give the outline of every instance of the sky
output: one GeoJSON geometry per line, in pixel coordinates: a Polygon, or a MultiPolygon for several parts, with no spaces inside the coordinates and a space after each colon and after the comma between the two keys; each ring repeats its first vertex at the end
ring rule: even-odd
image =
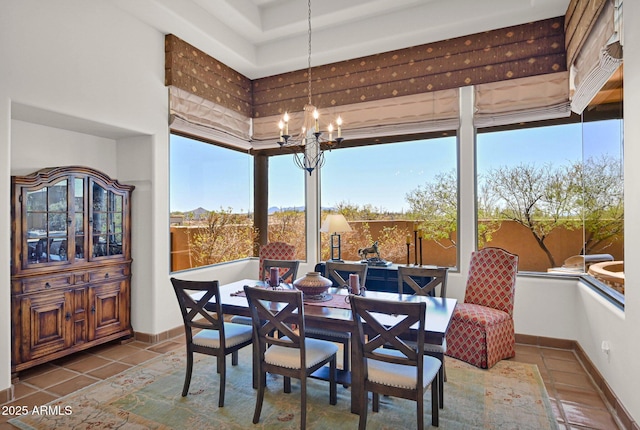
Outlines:
{"type": "MultiPolygon", "coordinates": [[[[404,212],[409,208],[405,198],[407,193],[433,179],[436,174],[453,170],[456,166],[456,137],[444,138],[353,148],[336,149],[327,153],[321,176],[321,198],[323,207],[331,207],[341,202],[361,206],[369,204],[377,209],[395,212],[404,212]]],[[[170,149],[170,211],[187,211],[201,207],[211,210],[232,208],[233,212],[245,212],[253,210],[253,160],[250,155],[172,135],[170,149]]],[[[580,160],[584,153],[585,157],[602,152],[621,157],[621,129],[618,121],[605,121],[595,124],[574,124],[477,134],[477,164],[479,172],[502,165],[515,166],[523,161],[540,165],[548,163],[563,164],[580,160]]],[[[306,173],[295,166],[292,154],[269,157],[269,206],[283,208],[304,206],[304,182],[306,173]]]]}

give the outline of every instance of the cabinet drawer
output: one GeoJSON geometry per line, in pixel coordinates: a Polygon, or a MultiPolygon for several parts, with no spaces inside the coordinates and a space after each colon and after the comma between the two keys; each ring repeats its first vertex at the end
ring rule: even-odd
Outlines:
{"type": "Polygon", "coordinates": [[[29,293],[44,290],[48,290],[56,288],[61,288],[70,286],[74,284],[75,278],[75,274],[64,274],[66,275],[41,277],[23,280],[21,283],[22,287],[22,293],[29,293]]]}
{"type": "Polygon", "coordinates": [[[121,278],[125,277],[129,275],[129,265],[123,265],[121,266],[111,266],[92,270],[88,272],[88,282],[95,282],[108,280],[121,278]]]}

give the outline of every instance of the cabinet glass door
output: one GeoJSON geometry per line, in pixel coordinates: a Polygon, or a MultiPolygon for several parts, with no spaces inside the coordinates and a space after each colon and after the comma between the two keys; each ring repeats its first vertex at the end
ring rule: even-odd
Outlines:
{"type": "Polygon", "coordinates": [[[26,190],[26,214],[27,265],[57,261],[68,261],[67,227],[70,220],[67,198],[68,187],[67,180],[63,179],[49,186],[34,190],[26,190]]]}
{"type": "Polygon", "coordinates": [[[118,255],[122,255],[123,237],[123,196],[106,189],[97,183],[93,183],[92,188],[93,197],[92,214],[92,242],[93,246],[92,257],[100,257],[118,255]]]}
{"type": "Polygon", "coordinates": [[[74,189],[75,231],[75,259],[85,259],[85,222],[84,209],[85,203],[84,199],[85,193],[85,187],[84,189],[85,180],[81,178],[75,178],[74,180],[75,184],[74,189]]]}

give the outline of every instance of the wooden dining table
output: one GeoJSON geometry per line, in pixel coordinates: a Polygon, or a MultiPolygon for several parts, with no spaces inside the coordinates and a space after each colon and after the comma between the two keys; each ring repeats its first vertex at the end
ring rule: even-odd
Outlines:
{"type": "MultiPolygon", "coordinates": [[[[348,300],[348,294],[345,289],[331,288],[326,292],[332,296],[331,300],[316,301],[312,300],[305,301],[305,326],[353,333],[355,329],[348,300]]],[[[425,330],[425,343],[441,344],[445,338],[457,301],[456,299],[371,291],[363,291],[362,295],[378,299],[409,302],[422,301],[427,303],[425,330]]],[[[243,279],[238,281],[220,286],[220,296],[223,312],[229,315],[235,315],[250,316],[248,303],[243,291],[245,285],[265,287],[265,282],[252,279],[243,279]]],[[[361,376],[361,368],[356,364],[360,362],[352,347],[351,372],[340,371],[338,378],[341,384],[350,385],[352,381],[358,381],[361,376]]],[[[360,401],[363,401],[360,390],[351,388],[351,413],[358,413],[360,401]]],[[[328,377],[328,367],[313,375],[323,379],[328,377]]],[[[281,288],[294,288],[290,285],[282,284],[281,288]]]]}

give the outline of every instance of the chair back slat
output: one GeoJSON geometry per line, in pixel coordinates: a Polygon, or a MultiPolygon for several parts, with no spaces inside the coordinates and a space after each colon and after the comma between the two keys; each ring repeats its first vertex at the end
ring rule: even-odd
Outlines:
{"type": "Polygon", "coordinates": [[[342,287],[349,285],[348,278],[349,280],[349,274],[356,274],[359,276],[360,286],[365,288],[366,284],[366,280],[368,265],[363,263],[345,263],[341,262],[327,261],[326,266],[326,277],[332,281],[335,286],[342,287]]]}
{"type": "Polygon", "coordinates": [[[265,349],[269,345],[276,345],[304,350],[304,333],[305,329],[304,320],[304,310],[301,290],[272,290],[255,287],[245,286],[244,290],[248,301],[253,324],[256,330],[261,347],[265,349]],[[297,331],[292,330],[292,323],[297,327],[297,331]]]}
{"type": "Polygon", "coordinates": [[[442,267],[432,268],[424,267],[416,267],[398,266],[398,291],[401,295],[404,291],[404,284],[408,285],[414,294],[427,296],[425,295],[435,296],[436,289],[440,286],[440,297],[446,297],[446,290],[448,274],[448,267],[442,267]],[[425,279],[429,280],[423,283],[425,279]]]}
{"type": "Polygon", "coordinates": [[[354,295],[350,295],[350,301],[357,334],[354,344],[362,354],[366,358],[393,363],[416,366],[422,363],[424,351],[424,336],[418,335],[416,343],[408,343],[402,340],[410,337],[409,330],[414,330],[418,333],[424,333],[426,309],[426,302],[402,302],[373,299],[354,295]],[[403,356],[383,354],[378,349],[384,346],[400,351],[403,356]]]}
{"type": "Polygon", "coordinates": [[[224,328],[222,311],[220,303],[220,298],[219,285],[218,281],[190,281],[171,278],[172,283],[181,311],[185,327],[202,329],[221,330],[224,328]],[[198,299],[194,299],[192,294],[196,292],[202,292],[202,296],[198,299]],[[212,311],[207,310],[205,307],[214,308],[212,311]]]}
{"type": "Polygon", "coordinates": [[[269,276],[270,270],[273,266],[279,268],[279,276],[283,282],[291,284],[297,278],[297,274],[300,262],[297,260],[284,260],[268,259],[264,259],[262,265],[261,280],[266,280],[269,276]]]}

